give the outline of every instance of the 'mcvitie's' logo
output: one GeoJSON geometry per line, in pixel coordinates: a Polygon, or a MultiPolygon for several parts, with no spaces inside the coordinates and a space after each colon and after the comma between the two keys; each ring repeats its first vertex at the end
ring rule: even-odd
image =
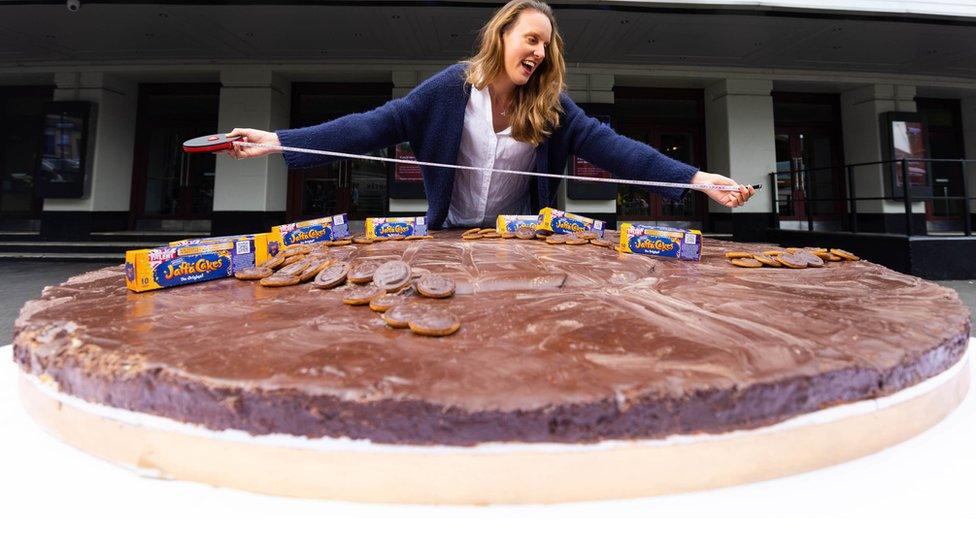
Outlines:
{"type": "Polygon", "coordinates": [[[412,228],[411,224],[400,222],[389,222],[378,225],[375,229],[376,236],[406,235],[411,232],[412,228]]]}
{"type": "Polygon", "coordinates": [[[214,253],[208,253],[188,258],[178,258],[160,265],[156,269],[154,274],[157,284],[164,287],[191,281],[206,280],[226,276],[230,266],[229,258],[225,255],[214,253]]]}
{"type": "Polygon", "coordinates": [[[677,245],[673,240],[662,237],[647,235],[642,235],[631,239],[630,246],[631,250],[638,253],[647,253],[655,255],[662,255],[667,256],[676,255],[677,251],[677,245]]]}
{"type": "Polygon", "coordinates": [[[284,240],[286,245],[304,242],[316,242],[330,239],[330,228],[326,226],[310,226],[312,227],[301,228],[286,234],[284,240]]]}

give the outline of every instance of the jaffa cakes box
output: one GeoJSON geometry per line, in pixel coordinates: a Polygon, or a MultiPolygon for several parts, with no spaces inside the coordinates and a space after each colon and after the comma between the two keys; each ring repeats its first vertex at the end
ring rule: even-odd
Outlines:
{"type": "Polygon", "coordinates": [[[498,215],[496,219],[496,232],[501,233],[515,233],[520,227],[527,226],[536,229],[540,219],[540,215],[498,215]]]}
{"type": "Polygon", "coordinates": [[[256,249],[261,242],[266,242],[267,255],[270,257],[276,255],[280,250],[281,245],[275,238],[273,233],[259,233],[255,234],[250,234],[226,236],[220,236],[181,240],[177,241],[169,242],[169,246],[181,246],[218,243],[248,239],[254,241],[256,249]]]}
{"type": "Polygon", "coordinates": [[[548,230],[557,233],[569,234],[577,232],[589,231],[593,231],[602,236],[604,229],[604,222],[600,220],[595,220],[582,216],[565,212],[554,208],[544,208],[540,211],[538,228],[548,230]]]}
{"type": "Polygon", "coordinates": [[[702,237],[700,230],[693,230],[628,223],[622,223],[620,227],[620,233],[619,250],[629,253],[634,253],[687,260],[700,260],[702,237]]]}
{"type": "Polygon", "coordinates": [[[217,279],[232,276],[236,269],[248,268],[264,262],[269,258],[266,235],[255,235],[257,239],[246,239],[202,244],[178,246],[169,246],[151,249],[127,250],[125,258],[126,286],[133,291],[140,292],[217,279]]]}
{"type": "Polygon", "coordinates": [[[349,234],[347,215],[343,213],[327,217],[292,223],[272,227],[273,238],[283,246],[301,243],[312,243],[326,241],[333,241],[348,238],[349,234]]]}
{"type": "Polygon", "coordinates": [[[424,236],[428,234],[424,216],[417,217],[387,217],[367,218],[365,221],[365,234],[366,238],[375,239],[387,239],[395,237],[424,236]]]}

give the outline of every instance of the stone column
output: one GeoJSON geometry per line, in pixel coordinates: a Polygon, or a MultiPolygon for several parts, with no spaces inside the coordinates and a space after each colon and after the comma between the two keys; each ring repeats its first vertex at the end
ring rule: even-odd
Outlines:
{"type": "MultiPolygon", "coordinates": [[[[232,234],[267,230],[269,226],[284,222],[287,196],[287,168],[281,156],[276,154],[256,159],[236,160],[225,155],[218,155],[216,165],[212,230],[212,234],[232,234]]],[[[220,72],[221,87],[218,123],[219,131],[229,131],[236,127],[272,130],[290,127],[290,82],[269,70],[229,69],[220,72]]]]}
{"type": "Polygon", "coordinates": [[[772,197],[776,191],[769,185],[769,174],[776,169],[774,120],[773,115],[772,80],[726,79],[711,85],[705,89],[706,139],[708,164],[707,171],[727,176],[744,185],[763,184],[763,188],[745,205],[733,210],[709,200],[709,213],[712,231],[731,232],[735,240],[760,240],[765,238],[765,230],[774,220],[772,197]]]}
{"type": "Polygon", "coordinates": [[[83,197],[76,199],[45,199],[43,206],[41,232],[49,238],[84,238],[92,232],[126,229],[130,202],[138,94],[138,86],[133,82],[104,72],[65,72],[55,74],[54,101],[89,101],[96,104],[94,119],[89,121],[94,126],[88,146],[88,159],[90,163],[90,177],[86,179],[83,197]]]}
{"type": "MultiPolygon", "coordinates": [[[[392,77],[394,86],[392,92],[392,99],[404,97],[415,87],[434,73],[414,70],[401,70],[392,72],[392,77]]],[[[422,197],[404,198],[396,198],[390,197],[388,207],[391,216],[422,215],[428,210],[428,204],[426,198],[422,197]]]]}
{"type": "MultiPolygon", "coordinates": [[[[594,108],[604,105],[612,106],[615,100],[613,90],[615,79],[614,74],[575,74],[571,72],[567,74],[568,93],[574,101],[593,114],[594,108]]],[[[586,216],[604,219],[613,227],[616,223],[616,198],[597,200],[572,199],[568,197],[567,190],[570,183],[566,181],[560,188],[557,195],[557,203],[561,209],[586,216]]],[[[567,165],[566,174],[572,173],[572,167],[567,165]]]]}
{"type": "MultiPolygon", "coordinates": [[[[916,112],[914,86],[883,84],[874,84],[845,91],[841,95],[841,104],[845,162],[850,164],[882,161],[882,136],[880,114],[888,111],[916,112]]],[[[904,232],[904,203],[899,200],[858,201],[859,230],[877,232],[904,232]]],[[[884,166],[860,166],[854,169],[855,195],[860,197],[879,196],[891,194],[884,177],[884,166]]],[[[925,214],[924,202],[914,202],[913,214],[925,214]]]]}

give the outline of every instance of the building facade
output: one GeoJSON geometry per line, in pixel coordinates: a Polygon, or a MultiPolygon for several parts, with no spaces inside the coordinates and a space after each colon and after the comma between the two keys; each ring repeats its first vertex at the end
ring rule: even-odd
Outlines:
{"type": "MultiPolygon", "coordinates": [[[[478,31],[499,2],[287,2],[126,4],[87,2],[70,11],[63,2],[0,2],[0,230],[38,233],[46,239],[83,239],[96,232],[155,231],[225,234],[264,229],[271,224],[347,211],[353,219],[426,211],[419,171],[382,162],[352,160],[290,173],[279,156],[243,161],[212,155],[186,155],[179,146],[185,139],[240,127],[272,129],[309,125],[370,108],[406,94],[429,75],[473,53],[478,31]],[[64,120],[88,122],[72,135],[64,120]]],[[[971,224],[971,209],[962,197],[976,195],[976,170],[960,160],[976,158],[976,7],[964,2],[734,2],[552,2],[567,44],[568,94],[590,114],[677,159],[763,188],[751,202],[733,212],[692,193],[681,203],[668,203],[644,188],[570,182],[560,188],[561,207],[610,221],[641,220],[698,228],[747,240],[766,239],[770,229],[929,234],[962,234],[971,224]],[[919,161],[884,164],[906,156],[919,161]]],[[[602,174],[600,169],[574,157],[566,173],[602,174]]],[[[409,144],[392,144],[374,155],[410,157],[409,144]]]]}

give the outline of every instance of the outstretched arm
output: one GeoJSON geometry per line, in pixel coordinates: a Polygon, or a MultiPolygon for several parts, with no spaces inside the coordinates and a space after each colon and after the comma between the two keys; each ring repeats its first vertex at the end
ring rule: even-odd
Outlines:
{"type": "MultiPolygon", "coordinates": [[[[404,108],[404,98],[391,101],[369,112],[352,114],[314,126],[270,132],[255,129],[235,128],[227,137],[242,136],[244,141],[264,145],[266,147],[247,147],[235,142],[234,148],[228,150],[228,154],[237,158],[249,158],[258,157],[281,151],[274,148],[280,146],[360,154],[394,145],[407,140],[401,120],[400,110],[404,108]]],[[[284,157],[289,167],[310,167],[335,161],[340,159],[326,156],[284,151],[284,157]]]]}
{"type": "MultiPolygon", "coordinates": [[[[401,112],[405,107],[406,98],[392,100],[370,112],[351,114],[316,126],[287,130],[278,130],[276,133],[282,145],[292,147],[348,153],[363,154],[376,149],[385,148],[407,140],[401,112]]],[[[309,167],[334,161],[339,159],[324,156],[290,152],[285,151],[284,156],[289,167],[309,167]]]]}
{"type": "MultiPolygon", "coordinates": [[[[569,132],[570,148],[575,154],[595,165],[613,173],[618,177],[652,181],[664,181],[680,183],[730,185],[730,191],[712,190],[701,191],[723,206],[734,207],[741,205],[755,193],[754,189],[741,186],[731,179],[720,175],[703,172],[694,167],[670,158],[648,145],[618,134],[607,125],[594,118],[590,117],[564,94],[562,104],[564,111],[563,123],[569,132]]],[[[661,188],[655,191],[671,200],[680,200],[686,191],[681,189],[661,188]]]]}

